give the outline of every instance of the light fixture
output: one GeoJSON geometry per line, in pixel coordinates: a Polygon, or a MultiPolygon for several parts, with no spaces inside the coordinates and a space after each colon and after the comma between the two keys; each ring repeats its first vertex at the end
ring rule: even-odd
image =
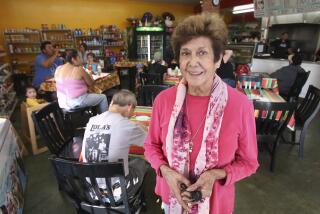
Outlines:
{"type": "Polygon", "coordinates": [[[253,4],[249,4],[237,6],[234,7],[232,13],[235,14],[245,13],[249,12],[253,12],[254,10],[254,4],[252,3],[253,4]]]}

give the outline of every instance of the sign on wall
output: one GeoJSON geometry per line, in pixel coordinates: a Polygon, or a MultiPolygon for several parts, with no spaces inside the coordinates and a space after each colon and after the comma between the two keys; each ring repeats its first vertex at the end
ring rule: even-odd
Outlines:
{"type": "Polygon", "coordinates": [[[255,17],[264,17],[289,14],[302,13],[311,12],[320,10],[320,0],[254,0],[254,9],[255,9],[254,13],[255,17]]]}

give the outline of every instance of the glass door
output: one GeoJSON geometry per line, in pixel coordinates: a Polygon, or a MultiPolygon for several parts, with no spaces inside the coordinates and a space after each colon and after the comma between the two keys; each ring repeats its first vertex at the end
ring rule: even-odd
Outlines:
{"type": "Polygon", "coordinates": [[[144,61],[148,60],[150,53],[150,35],[137,35],[137,59],[143,61],[144,61]]]}
{"type": "Polygon", "coordinates": [[[150,57],[149,61],[150,60],[154,59],[154,53],[158,51],[161,51],[159,52],[163,53],[163,47],[164,41],[162,33],[161,35],[150,35],[150,57]]]}

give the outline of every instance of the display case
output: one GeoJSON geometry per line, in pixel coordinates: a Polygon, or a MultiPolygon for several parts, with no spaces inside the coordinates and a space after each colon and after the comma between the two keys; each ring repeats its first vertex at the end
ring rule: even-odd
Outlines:
{"type": "Polygon", "coordinates": [[[235,44],[228,44],[225,48],[233,51],[233,62],[236,64],[248,64],[252,63],[252,59],[255,52],[256,43],[237,43],[235,44]]]}
{"type": "Polygon", "coordinates": [[[0,117],[3,117],[10,118],[17,104],[16,94],[13,89],[12,69],[10,63],[5,63],[3,59],[5,55],[1,53],[0,62],[0,117]]]}
{"type": "Polygon", "coordinates": [[[146,61],[150,61],[153,60],[155,52],[160,51],[164,56],[164,52],[166,45],[166,35],[165,31],[163,27],[132,27],[128,28],[128,34],[129,58],[132,60],[146,61]]]}

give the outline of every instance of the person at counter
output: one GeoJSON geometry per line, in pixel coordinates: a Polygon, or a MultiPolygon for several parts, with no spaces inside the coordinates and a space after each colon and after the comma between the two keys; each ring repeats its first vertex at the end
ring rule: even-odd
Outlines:
{"type": "Polygon", "coordinates": [[[297,54],[295,54],[292,58],[292,63],[289,58],[289,65],[283,67],[271,74],[270,73],[270,77],[275,78],[278,80],[280,94],[287,95],[288,95],[290,89],[294,83],[298,72],[305,72],[305,70],[301,67],[302,59],[301,55],[297,54]]]}
{"type": "Polygon", "coordinates": [[[281,35],[281,38],[274,41],[269,45],[274,48],[274,52],[273,57],[278,58],[288,59],[287,58],[290,53],[291,55],[292,50],[291,49],[291,43],[289,39],[288,38],[288,34],[287,32],[283,32],[281,35]]]}
{"type": "Polygon", "coordinates": [[[59,50],[54,48],[51,43],[50,41],[46,41],[42,42],[40,47],[41,51],[41,54],[37,55],[36,59],[35,60],[35,74],[33,82],[33,85],[35,88],[39,88],[41,83],[48,79],[52,78],[54,74],[56,69],[58,66],[63,64],[62,60],[59,57],[59,50]]]}
{"type": "Polygon", "coordinates": [[[233,51],[231,50],[225,50],[224,54],[222,58],[220,66],[216,71],[217,75],[226,83],[232,87],[236,88],[235,87],[236,83],[235,82],[235,78],[233,66],[231,62],[229,62],[229,60],[233,54],[233,51]]]}

